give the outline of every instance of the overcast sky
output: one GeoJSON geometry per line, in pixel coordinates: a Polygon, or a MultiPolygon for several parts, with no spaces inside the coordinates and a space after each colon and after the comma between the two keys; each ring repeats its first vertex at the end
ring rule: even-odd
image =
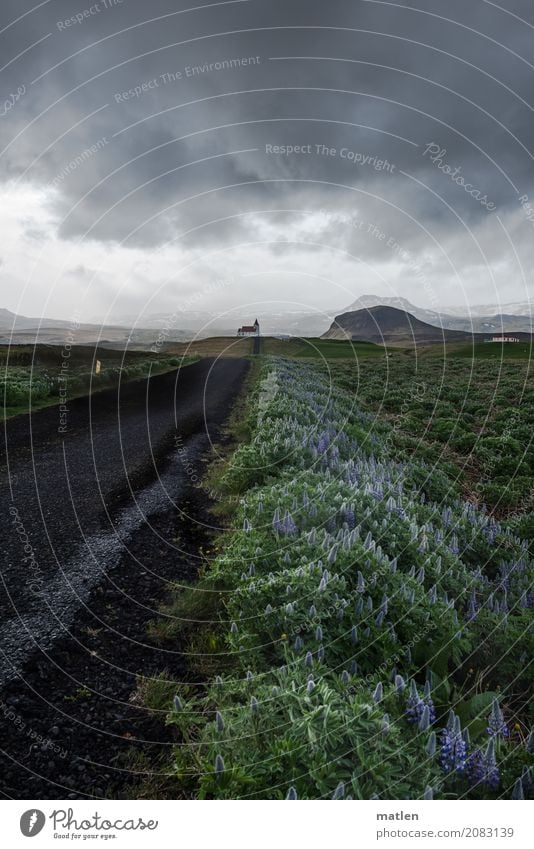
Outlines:
{"type": "Polygon", "coordinates": [[[0,137],[1,305],[22,314],[107,319],[184,310],[239,311],[245,319],[274,309],[337,311],[362,294],[402,295],[423,306],[519,301],[534,296],[534,9],[531,2],[514,0],[503,5],[482,0],[408,0],[404,4],[374,0],[249,0],[196,4],[196,0],[101,0],[92,4],[76,0],[2,0],[0,9],[1,67],[0,137]]]}

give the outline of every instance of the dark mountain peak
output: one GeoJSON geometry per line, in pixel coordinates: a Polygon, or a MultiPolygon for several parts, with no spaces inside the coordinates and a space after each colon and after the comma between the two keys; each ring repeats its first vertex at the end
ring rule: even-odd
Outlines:
{"type": "Polygon", "coordinates": [[[351,312],[346,312],[336,317],[329,330],[324,334],[324,338],[350,338],[354,340],[381,343],[416,344],[434,344],[446,341],[459,341],[473,338],[473,334],[463,331],[449,330],[427,324],[405,310],[386,305],[377,305],[351,312]]]}

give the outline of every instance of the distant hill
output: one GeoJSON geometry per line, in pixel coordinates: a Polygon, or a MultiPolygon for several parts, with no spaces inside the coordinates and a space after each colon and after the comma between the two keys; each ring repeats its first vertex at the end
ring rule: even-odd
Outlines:
{"type": "Polygon", "coordinates": [[[466,306],[450,307],[447,308],[449,315],[462,317],[468,312],[477,317],[490,318],[499,315],[528,318],[534,317],[534,300],[524,300],[526,301],[501,303],[499,304],[474,304],[469,311],[466,306]]]}
{"type": "Polygon", "coordinates": [[[346,313],[381,306],[393,307],[408,313],[418,319],[436,327],[443,327],[449,330],[459,330],[469,333],[480,333],[484,334],[503,333],[532,332],[534,310],[530,302],[500,305],[502,312],[498,312],[496,306],[478,305],[471,307],[449,307],[443,312],[416,306],[403,297],[385,297],[377,295],[364,295],[358,299],[345,310],[346,313]]]}
{"type": "Polygon", "coordinates": [[[435,325],[439,325],[447,318],[454,320],[452,316],[449,316],[436,310],[426,308],[415,305],[405,298],[399,296],[395,297],[386,297],[372,294],[361,296],[346,309],[345,312],[355,312],[364,309],[369,309],[380,306],[391,307],[407,313],[424,322],[435,325]]]}
{"type": "Polygon", "coordinates": [[[9,332],[13,328],[18,331],[33,328],[37,328],[41,323],[41,327],[69,327],[69,322],[64,320],[31,318],[26,316],[16,314],[4,308],[0,308],[0,331],[5,332],[9,332]]]}
{"type": "Polygon", "coordinates": [[[466,332],[439,328],[422,321],[407,311],[388,306],[382,305],[345,313],[336,317],[330,328],[321,338],[340,339],[350,339],[369,342],[395,344],[435,344],[447,342],[475,340],[482,341],[487,337],[483,334],[473,334],[466,332]]]}

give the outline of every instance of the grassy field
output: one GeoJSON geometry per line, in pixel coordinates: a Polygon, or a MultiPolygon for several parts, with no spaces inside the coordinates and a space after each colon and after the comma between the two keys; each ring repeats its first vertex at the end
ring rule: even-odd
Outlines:
{"type": "Polygon", "coordinates": [[[481,357],[470,358],[454,349],[445,358],[436,351],[418,352],[418,356],[399,353],[379,361],[360,361],[358,367],[341,361],[330,371],[331,379],[336,385],[350,392],[358,406],[393,425],[396,447],[399,457],[416,457],[440,468],[456,481],[461,493],[496,510],[500,516],[528,514],[534,507],[532,483],[534,472],[534,448],[532,442],[534,423],[534,385],[529,361],[520,357],[494,361],[485,357],[483,347],[481,357]]]}
{"type": "MultiPolygon", "coordinates": [[[[236,517],[199,584],[184,592],[178,619],[197,623],[187,649],[195,667],[191,677],[203,685],[178,684],[164,701],[169,707],[167,722],[177,728],[179,742],[170,771],[176,776],[176,795],[201,798],[350,799],[487,799],[531,797],[532,784],[528,767],[534,742],[530,729],[528,657],[532,657],[532,562],[521,536],[457,493],[456,481],[437,465],[400,451],[395,424],[364,409],[353,385],[335,386],[323,364],[265,358],[255,391],[248,396],[250,440],[237,449],[220,481],[221,493],[239,497],[236,517]]],[[[378,362],[369,361],[366,407],[372,407],[371,388],[383,392],[388,373],[376,373],[378,362]]],[[[391,381],[399,398],[407,393],[410,378],[400,370],[391,381]]],[[[451,391],[463,392],[458,370],[447,375],[451,391]]]]}
{"type": "Polygon", "coordinates": [[[352,360],[362,358],[369,358],[384,357],[387,352],[384,347],[370,343],[314,338],[291,339],[284,341],[271,337],[262,338],[263,354],[282,356],[300,359],[307,358],[331,360],[332,359],[343,359],[352,360]]]}
{"type": "Polygon", "coordinates": [[[2,406],[0,417],[4,418],[59,403],[62,397],[73,398],[117,385],[121,381],[135,380],[174,369],[194,361],[197,357],[134,351],[125,352],[89,346],[73,346],[68,350],[60,346],[39,345],[35,346],[12,346],[0,346],[0,394],[2,406]],[[100,373],[96,372],[96,361],[100,361],[100,373]]]}
{"type": "Polygon", "coordinates": [[[225,357],[244,357],[252,355],[253,347],[253,338],[225,337],[214,337],[212,338],[198,340],[186,343],[169,343],[164,346],[165,353],[169,355],[212,357],[224,356],[225,357]]]}
{"type": "Polygon", "coordinates": [[[449,346],[451,355],[465,358],[469,358],[498,360],[531,359],[534,354],[534,350],[531,344],[520,342],[522,343],[477,343],[474,345],[449,346]]]}
{"type": "MultiPolygon", "coordinates": [[[[301,359],[306,358],[331,360],[336,359],[354,360],[355,358],[384,357],[386,353],[386,349],[380,346],[365,342],[357,343],[341,340],[327,340],[315,338],[290,339],[286,341],[271,337],[261,337],[261,354],[266,355],[275,355],[301,359]]],[[[200,356],[229,356],[242,357],[251,355],[253,348],[253,340],[249,338],[243,339],[235,337],[215,337],[182,344],[168,344],[165,348],[166,353],[185,354],[191,353],[200,356]]]]}

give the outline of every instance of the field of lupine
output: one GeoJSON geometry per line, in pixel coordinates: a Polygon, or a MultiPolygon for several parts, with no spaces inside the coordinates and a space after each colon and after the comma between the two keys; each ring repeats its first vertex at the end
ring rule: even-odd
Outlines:
{"type": "MultiPolygon", "coordinates": [[[[357,370],[354,363],[337,364],[332,373],[337,384],[355,394],[363,408],[389,418],[395,426],[397,448],[408,456],[415,454],[443,467],[477,498],[504,515],[523,510],[527,502],[533,511],[532,481],[534,476],[534,387],[530,360],[510,359],[499,361],[461,356],[455,351],[444,357],[442,351],[435,353],[428,349],[421,357],[411,351],[397,352],[391,358],[372,361],[360,357],[357,370]]],[[[484,351],[494,346],[482,345],[484,351]]]]}
{"type": "Polygon", "coordinates": [[[209,625],[213,673],[204,686],[180,686],[167,720],[179,732],[174,761],[180,793],[204,798],[365,799],[527,798],[533,795],[532,761],[534,746],[529,701],[533,647],[533,565],[527,544],[483,510],[459,498],[456,486],[444,473],[415,459],[399,460],[391,425],[355,407],[353,395],[330,384],[316,366],[279,359],[266,359],[255,395],[251,399],[252,439],[237,450],[223,480],[227,492],[241,495],[235,530],[194,591],[218,601],[219,628],[209,625]]]}

